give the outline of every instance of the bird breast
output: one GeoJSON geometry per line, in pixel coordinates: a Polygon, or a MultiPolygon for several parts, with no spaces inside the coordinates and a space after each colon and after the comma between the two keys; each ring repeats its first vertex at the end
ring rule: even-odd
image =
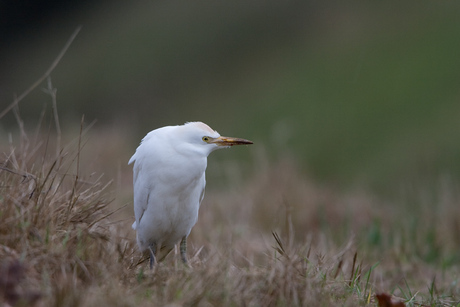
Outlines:
{"type": "Polygon", "coordinates": [[[135,188],[135,209],[137,225],[138,238],[144,250],[148,244],[154,243],[168,246],[173,245],[184,236],[188,235],[197,221],[201,198],[205,185],[206,158],[188,158],[171,155],[155,159],[144,157],[144,159],[137,158],[134,166],[135,172],[134,184],[135,188]]]}

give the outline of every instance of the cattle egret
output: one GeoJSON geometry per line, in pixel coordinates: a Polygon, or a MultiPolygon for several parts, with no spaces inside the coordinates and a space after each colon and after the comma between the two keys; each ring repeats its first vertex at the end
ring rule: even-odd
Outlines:
{"type": "Polygon", "coordinates": [[[158,261],[162,260],[174,247],[180,241],[180,252],[182,261],[187,264],[186,249],[187,237],[197,221],[200,204],[204,196],[205,184],[205,172],[207,165],[207,158],[210,153],[219,148],[227,148],[234,145],[242,145],[253,144],[249,140],[222,136],[207,125],[201,122],[190,122],[183,125],[162,127],[148,133],[144,138],[134,154],[129,161],[129,165],[134,162],[133,169],[134,205],[135,221],[132,226],[137,233],[137,243],[142,252],[148,250],[150,254],[150,269],[158,261]]]}

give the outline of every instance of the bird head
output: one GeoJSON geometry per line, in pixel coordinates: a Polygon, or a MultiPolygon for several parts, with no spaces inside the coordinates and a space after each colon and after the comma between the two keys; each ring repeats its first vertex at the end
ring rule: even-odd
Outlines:
{"type": "Polygon", "coordinates": [[[181,129],[182,136],[187,140],[189,147],[193,147],[195,151],[201,152],[208,155],[213,151],[217,149],[223,148],[227,148],[236,145],[246,145],[253,144],[253,142],[245,139],[232,137],[228,137],[222,136],[216,131],[212,129],[207,125],[201,122],[189,122],[177,128],[181,129]]]}

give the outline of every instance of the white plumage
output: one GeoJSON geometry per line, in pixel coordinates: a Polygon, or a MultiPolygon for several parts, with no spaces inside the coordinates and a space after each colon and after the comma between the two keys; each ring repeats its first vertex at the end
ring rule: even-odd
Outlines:
{"type": "Polygon", "coordinates": [[[204,123],[198,122],[191,122],[178,126],[168,126],[151,131],[144,138],[134,154],[129,161],[129,165],[134,162],[133,170],[134,204],[135,221],[132,226],[137,232],[137,241],[141,251],[149,250],[151,258],[150,262],[151,268],[156,260],[162,260],[181,239],[181,258],[186,263],[186,238],[197,221],[200,204],[203,198],[206,181],[205,176],[208,155],[214,150],[240,144],[252,144],[251,141],[235,138],[223,137],[204,123]]]}

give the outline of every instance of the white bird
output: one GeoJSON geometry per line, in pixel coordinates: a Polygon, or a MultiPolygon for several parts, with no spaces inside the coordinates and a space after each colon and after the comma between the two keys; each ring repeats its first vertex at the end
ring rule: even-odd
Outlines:
{"type": "Polygon", "coordinates": [[[222,136],[207,125],[201,122],[189,122],[183,125],[162,127],[150,132],[145,136],[128,164],[134,163],[133,168],[134,203],[135,221],[132,226],[137,232],[137,243],[142,252],[148,250],[150,254],[150,267],[152,268],[156,261],[162,260],[174,247],[180,241],[180,252],[182,261],[187,264],[186,249],[187,238],[198,219],[198,212],[204,193],[206,181],[205,176],[208,155],[215,150],[235,145],[252,144],[249,140],[222,136]]]}

